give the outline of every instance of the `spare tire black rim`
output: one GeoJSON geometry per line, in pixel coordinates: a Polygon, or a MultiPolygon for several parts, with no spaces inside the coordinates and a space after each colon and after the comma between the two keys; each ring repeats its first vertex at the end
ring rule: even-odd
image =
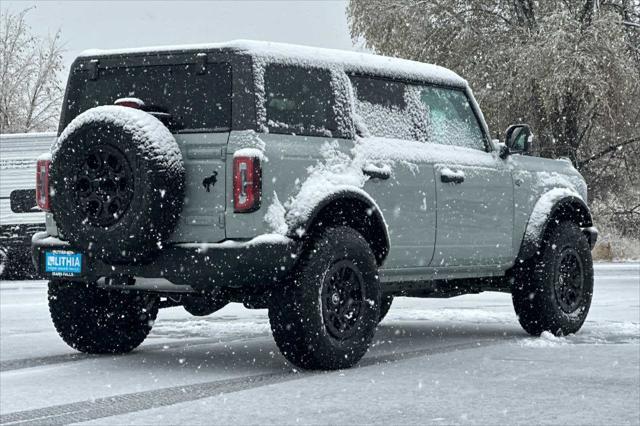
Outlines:
{"type": "Polygon", "coordinates": [[[117,223],[129,208],[134,190],[134,180],[131,166],[126,156],[118,149],[109,145],[100,145],[88,152],[74,179],[78,205],[84,214],[89,224],[96,226],[107,227],[117,223]]]}
{"type": "Polygon", "coordinates": [[[581,306],[583,297],[584,287],[584,271],[582,262],[576,250],[572,248],[566,248],[561,254],[560,258],[557,264],[557,270],[554,285],[555,295],[561,309],[566,313],[573,313],[581,306]]]}
{"type": "Polygon", "coordinates": [[[357,267],[350,260],[343,260],[335,263],[326,275],[321,298],[324,322],[329,334],[339,340],[344,340],[354,335],[358,330],[365,301],[363,278],[357,267]]]}

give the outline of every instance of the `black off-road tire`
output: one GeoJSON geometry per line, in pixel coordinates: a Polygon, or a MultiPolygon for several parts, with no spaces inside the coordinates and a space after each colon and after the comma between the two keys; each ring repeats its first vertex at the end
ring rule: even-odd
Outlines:
{"type": "Polygon", "coordinates": [[[275,297],[269,309],[269,316],[274,339],[283,355],[296,366],[306,369],[320,369],[331,370],[351,367],[361,359],[368,349],[378,324],[381,294],[375,257],[367,241],[356,231],[346,226],[326,229],[313,239],[283,292],[275,297]]]}
{"type": "Polygon", "coordinates": [[[172,134],[158,119],[143,111],[120,106],[100,106],[82,113],[69,124],[54,146],[50,177],[53,194],[51,201],[54,218],[61,233],[74,247],[91,256],[113,263],[135,263],[149,260],[176,228],[184,200],[185,172],[180,149],[172,134]]]}
{"type": "Polygon", "coordinates": [[[380,322],[385,318],[389,311],[392,305],[394,297],[391,295],[383,295],[381,298],[379,321],[380,322]]]}
{"type": "Polygon", "coordinates": [[[558,336],[576,333],[584,323],[590,307],[593,291],[593,267],[590,247],[586,237],[577,225],[571,222],[565,221],[555,226],[545,237],[540,255],[523,264],[516,273],[512,290],[512,298],[515,310],[521,325],[529,334],[537,336],[546,330],[558,336]]]}
{"type": "Polygon", "coordinates": [[[128,353],[141,344],[149,333],[156,318],[158,310],[157,300],[154,296],[142,293],[127,292],[122,290],[108,290],[100,288],[92,283],[61,281],[50,281],[48,295],[51,318],[58,333],[69,346],[79,351],[92,354],[117,354],[128,353]]]}

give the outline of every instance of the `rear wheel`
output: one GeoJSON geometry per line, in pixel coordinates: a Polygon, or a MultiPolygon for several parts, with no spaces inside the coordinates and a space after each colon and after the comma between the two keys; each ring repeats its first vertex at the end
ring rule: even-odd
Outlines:
{"type": "Polygon", "coordinates": [[[70,346],[82,352],[97,354],[113,353],[113,354],[129,352],[141,344],[149,333],[156,318],[158,310],[157,298],[151,295],[115,290],[105,290],[92,283],[61,281],[49,281],[49,307],[53,323],[60,336],[70,346]]]}
{"type": "Polygon", "coordinates": [[[375,258],[368,243],[357,231],[347,227],[328,228],[314,239],[302,259],[289,284],[280,296],[276,297],[269,310],[269,316],[275,341],[283,355],[296,366],[308,369],[335,369],[351,367],[359,361],[367,351],[377,326],[379,315],[380,292],[375,258]]]}
{"type": "Polygon", "coordinates": [[[571,222],[560,222],[545,239],[541,254],[523,265],[517,273],[512,291],[513,304],[521,325],[530,334],[539,335],[545,330],[557,335],[565,335],[577,332],[585,321],[591,302],[593,290],[593,267],[589,243],[577,225],[571,222]]]}

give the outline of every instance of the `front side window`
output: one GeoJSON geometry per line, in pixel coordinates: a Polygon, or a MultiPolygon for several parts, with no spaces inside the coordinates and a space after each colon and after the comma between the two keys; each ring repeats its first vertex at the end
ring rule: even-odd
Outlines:
{"type": "Polygon", "coordinates": [[[332,106],[334,98],[331,87],[331,76],[328,70],[279,65],[274,64],[267,67],[264,73],[266,122],[270,132],[275,133],[292,134],[316,136],[331,136],[336,126],[332,106]]]}
{"type": "Polygon", "coordinates": [[[459,90],[435,87],[423,87],[421,93],[421,100],[428,110],[431,129],[429,142],[445,145],[454,145],[481,150],[485,150],[484,136],[470,103],[464,92],[459,90]]]}

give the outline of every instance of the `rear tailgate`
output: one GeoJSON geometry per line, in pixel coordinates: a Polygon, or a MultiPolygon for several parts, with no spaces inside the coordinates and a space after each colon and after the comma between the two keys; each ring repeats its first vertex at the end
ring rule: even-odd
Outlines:
{"type": "Polygon", "coordinates": [[[63,116],[63,126],[79,113],[95,106],[112,104],[119,98],[138,98],[144,102],[143,109],[170,114],[170,119],[167,125],[180,146],[186,170],[185,204],[178,225],[170,240],[174,242],[219,242],[226,238],[224,223],[225,205],[225,167],[226,147],[231,129],[232,65],[228,60],[209,55],[206,61],[202,60],[204,54],[192,53],[141,56],[137,55],[86,59],[76,64],[71,76],[67,96],[76,102],[66,102],[69,112],[63,116]]]}

